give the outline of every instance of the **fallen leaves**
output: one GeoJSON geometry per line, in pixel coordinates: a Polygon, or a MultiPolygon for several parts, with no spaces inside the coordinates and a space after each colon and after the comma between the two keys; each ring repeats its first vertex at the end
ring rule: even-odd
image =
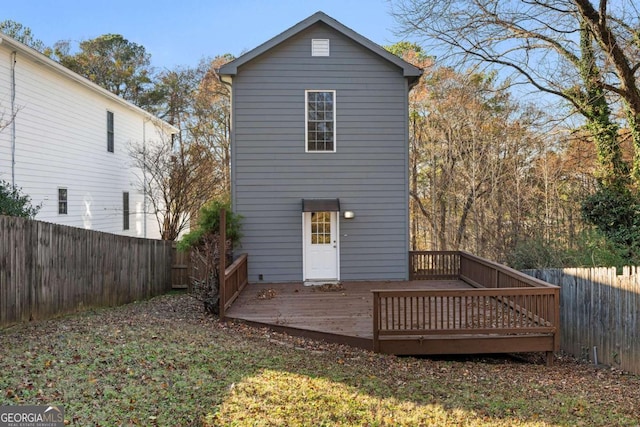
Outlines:
{"type": "Polygon", "coordinates": [[[17,326],[0,333],[0,404],[63,404],[69,422],[79,425],[264,425],[305,423],[333,425],[393,424],[400,425],[548,426],[553,425],[636,425],[640,415],[640,378],[614,369],[595,368],[560,354],[554,367],[546,368],[540,355],[510,356],[463,356],[435,358],[401,358],[377,354],[345,346],[284,335],[238,323],[223,323],[204,314],[200,304],[187,296],[173,295],[112,309],[98,310],[60,319],[17,326]],[[264,398],[274,403],[271,411],[264,403],[264,398]]]}
{"type": "Polygon", "coordinates": [[[257,299],[262,300],[269,300],[274,298],[277,294],[276,290],[271,288],[267,288],[260,291],[257,295],[257,299]]]}

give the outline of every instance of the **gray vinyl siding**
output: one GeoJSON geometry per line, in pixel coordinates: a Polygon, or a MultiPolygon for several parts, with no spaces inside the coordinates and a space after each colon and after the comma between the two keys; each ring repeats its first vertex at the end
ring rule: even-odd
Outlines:
{"type": "Polygon", "coordinates": [[[243,216],[241,252],[249,253],[249,281],[255,283],[261,273],[265,282],[301,281],[303,277],[303,253],[301,199],[306,198],[339,198],[342,211],[352,210],[357,216],[349,221],[340,216],[340,279],[345,280],[400,280],[408,278],[408,156],[407,129],[407,81],[400,68],[322,23],[318,23],[241,66],[233,80],[233,144],[232,161],[233,185],[232,194],[234,210],[243,216]],[[305,90],[336,90],[336,153],[305,153],[305,90]],[[311,57],[311,38],[329,38],[331,53],[330,57],[311,57]]]}

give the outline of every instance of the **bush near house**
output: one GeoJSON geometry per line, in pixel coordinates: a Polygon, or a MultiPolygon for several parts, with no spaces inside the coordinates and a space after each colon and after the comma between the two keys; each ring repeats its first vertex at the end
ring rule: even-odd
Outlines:
{"type": "Polygon", "coordinates": [[[0,215],[34,218],[40,209],[41,205],[32,206],[31,199],[28,195],[23,194],[21,189],[12,185],[4,180],[0,180],[0,215]]]}
{"type": "Polygon", "coordinates": [[[227,246],[227,255],[226,266],[232,262],[232,255],[231,250],[241,237],[240,228],[240,216],[232,212],[229,201],[214,200],[205,205],[201,210],[198,218],[197,227],[184,236],[178,243],[178,251],[190,251],[191,263],[194,267],[191,279],[190,293],[197,299],[203,302],[206,311],[218,315],[219,303],[219,266],[220,262],[219,249],[219,234],[221,211],[225,210],[227,246]]]}

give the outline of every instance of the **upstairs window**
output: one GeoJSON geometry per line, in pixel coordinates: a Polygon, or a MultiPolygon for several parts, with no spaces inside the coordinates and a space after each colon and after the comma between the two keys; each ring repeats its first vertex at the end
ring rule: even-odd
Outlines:
{"type": "Polygon", "coordinates": [[[129,192],[123,192],[123,230],[129,230],[129,217],[130,213],[129,208],[129,192]]]}
{"type": "Polygon", "coordinates": [[[324,91],[306,90],[306,152],[335,152],[335,105],[336,91],[324,91]]]}
{"type": "Polygon", "coordinates": [[[109,111],[107,111],[107,151],[113,153],[114,151],[114,113],[109,111]]]}
{"type": "Polygon", "coordinates": [[[66,215],[68,212],[68,198],[67,189],[65,188],[59,188],[58,191],[58,213],[66,215]]]}

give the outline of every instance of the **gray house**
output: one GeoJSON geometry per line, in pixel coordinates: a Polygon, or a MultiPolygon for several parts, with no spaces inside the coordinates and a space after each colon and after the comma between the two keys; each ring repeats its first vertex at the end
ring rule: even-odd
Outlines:
{"type": "Polygon", "coordinates": [[[408,280],[409,221],[408,200],[408,92],[421,75],[421,71],[323,13],[318,12],[279,35],[222,67],[219,74],[232,88],[232,203],[234,211],[243,216],[241,251],[249,254],[249,282],[323,282],[346,280],[408,280]]]}

